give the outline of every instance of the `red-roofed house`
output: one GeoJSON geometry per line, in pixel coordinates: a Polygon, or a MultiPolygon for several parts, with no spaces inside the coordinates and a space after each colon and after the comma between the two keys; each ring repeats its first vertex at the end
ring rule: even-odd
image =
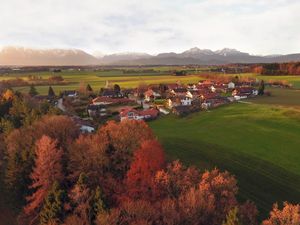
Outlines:
{"type": "Polygon", "coordinates": [[[120,114],[120,119],[121,121],[126,120],[148,120],[155,119],[158,115],[159,111],[155,109],[149,109],[141,111],[128,107],[126,108],[121,109],[120,114]]]}
{"type": "Polygon", "coordinates": [[[157,98],[161,97],[161,95],[157,92],[152,89],[148,89],[144,94],[145,98],[146,101],[150,101],[157,98]]]}

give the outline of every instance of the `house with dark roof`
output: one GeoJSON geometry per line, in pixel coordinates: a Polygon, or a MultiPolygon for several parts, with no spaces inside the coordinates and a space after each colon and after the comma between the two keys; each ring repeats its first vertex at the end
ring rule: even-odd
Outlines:
{"type": "Polygon", "coordinates": [[[239,88],[235,88],[232,92],[232,96],[237,100],[238,100],[250,97],[251,96],[257,96],[258,94],[258,90],[252,87],[237,87],[239,88]]]}
{"type": "Polygon", "coordinates": [[[88,104],[87,111],[90,117],[103,117],[107,116],[107,110],[106,105],[96,105],[90,104],[89,106],[88,104]]]}
{"type": "Polygon", "coordinates": [[[66,90],[63,92],[63,96],[68,97],[77,97],[78,96],[78,92],[75,90],[66,90]]]}
{"type": "Polygon", "coordinates": [[[125,97],[124,96],[122,92],[115,91],[114,89],[104,89],[100,95],[104,97],[119,98],[125,97]]]}

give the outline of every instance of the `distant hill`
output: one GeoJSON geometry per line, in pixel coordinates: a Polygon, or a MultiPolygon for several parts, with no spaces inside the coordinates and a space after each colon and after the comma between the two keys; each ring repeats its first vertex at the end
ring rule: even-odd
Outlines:
{"type": "Polygon", "coordinates": [[[276,55],[258,56],[232,49],[226,48],[220,50],[214,51],[207,49],[200,49],[196,47],[192,48],[181,53],[176,53],[172,52],[168,53],[161,53],[155,56],[145,53],[136,53],[132,52],[111,54],[109,55],[94,56],[78,49],[34,49],[19,47],[4,47],[0,52],[0,65],[33,66],[44,66],[59,65],[64,66],[79,65],[77,66],[86,65],[186,65],[190,64],[207,65],[215,65],[235,63],[266,63],[300,61],[300,54],[276,55]]]}
{"type": "Polygon", "coordinates": [[[99,64],[99,60],[93,56],[81,50],[75,49],[35,49],[19,47],[4,47],[0,52],[0,65],[6,65],[29,66],[39,66],[60,65],[64,66],[73,65],[94,65],[99,64]]]}

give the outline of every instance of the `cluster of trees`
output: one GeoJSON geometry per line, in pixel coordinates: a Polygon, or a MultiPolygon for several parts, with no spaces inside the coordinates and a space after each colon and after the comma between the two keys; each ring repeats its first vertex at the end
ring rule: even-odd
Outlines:
{"type": "Polygon", "coordinates": [[[37,94],[37,93],[34,87],[32,87],[29,92],[29,95],[24,95],[18,92],[14,92],[14,91],[10,89],[6,89],[0,92],[0,133],[8,133],[14,129],[19,127],[31,125],[35,121],[42,117],[43,115],[48,114],[59,114],[59,110],[51,105],[49,102],[45,101],[39,102],[31,97],[37,94]]]}
{"type": "Polygon", "coordinates": [[[252,71],[253,72],[260,74],[267,75],[300,75],[300,62],[291,62],[287,63],[277,63],[265,64],[253,66],[252,71]]]}
{"type": "Polygon", "coordinates": [[[51,76],[47,79],[43,79],[42,77],[34,75],[29,75],[27,78],[27,80],[25,80],[21,78],[9,79],[0,81],[0,86],[2,86],[6,88],[19,87],[23,86],[40,85],[52,85],[63,84],[67,84],[69,83],[65,81],[62,76],[51,76]]]}

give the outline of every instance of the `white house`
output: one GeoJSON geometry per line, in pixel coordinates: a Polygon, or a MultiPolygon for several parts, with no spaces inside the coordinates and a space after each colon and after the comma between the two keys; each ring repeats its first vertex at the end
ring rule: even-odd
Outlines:
{"type": "Polygon", "coordinates": [[[231,82],[228,83],[228,88],[230,89],[234,89],[235,87],[235,83],[231,82]]]}
{"type": "Polygon", "coordinates": [[[185,106],[188,106],[192,104],[192,99],[188,97],[184,97],[186,98],[181,99],[181,104],[185,106]]]}

